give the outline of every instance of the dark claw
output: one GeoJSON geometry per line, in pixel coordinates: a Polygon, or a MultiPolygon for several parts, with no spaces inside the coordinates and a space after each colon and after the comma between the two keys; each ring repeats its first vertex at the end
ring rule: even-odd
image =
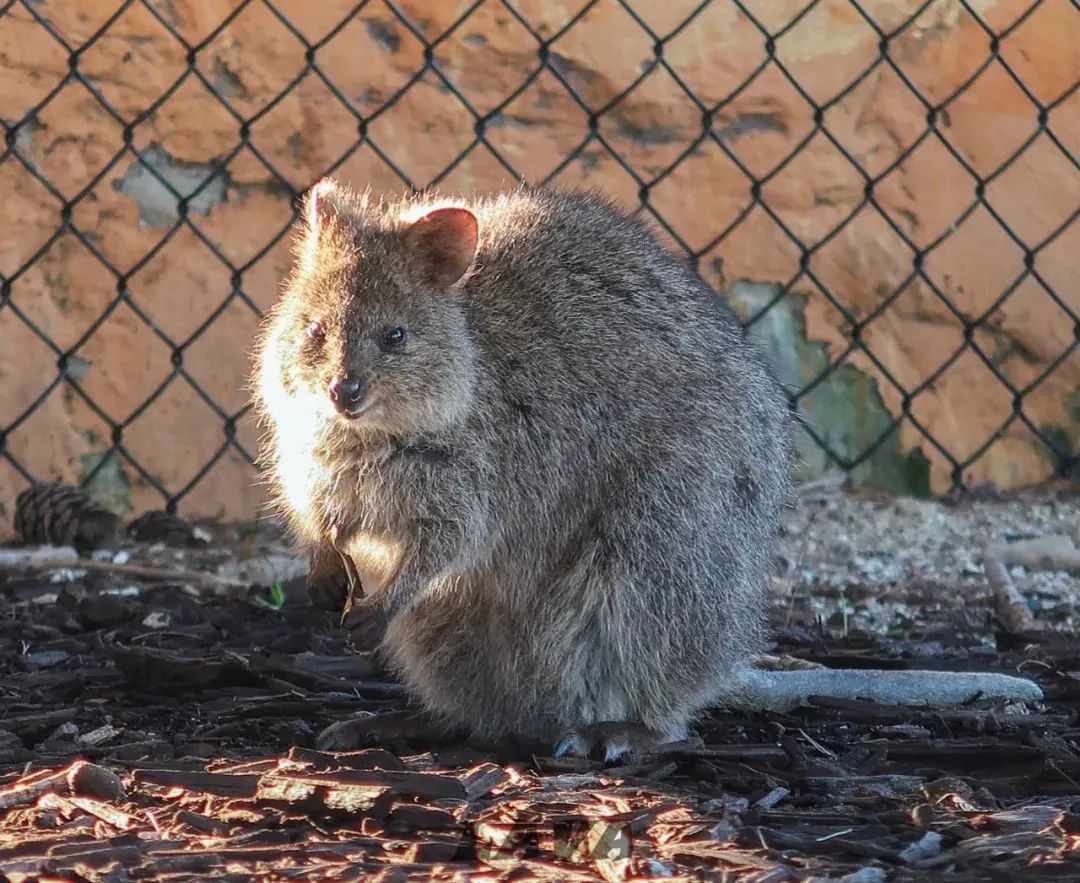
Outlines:
{"type": "Polygon", "coordinates": [[[565,734],[556,745],[553,752],[554,757],[570,757],[589,758],[595,754],[602,755],[604,763],[613,763],[640,752],[646,752],[659,746],[687,737],[683,728],[666,735],[662,735],[640,724],[624,722],[599,722],[565,734]]]}
{"type": "Polygon", "coordinates": [[[617,737],[609,737],[603,741],[604,753],[604,763],[611,763],[619,760],[631,752],[631,745],[629,739],[617,737]]]}

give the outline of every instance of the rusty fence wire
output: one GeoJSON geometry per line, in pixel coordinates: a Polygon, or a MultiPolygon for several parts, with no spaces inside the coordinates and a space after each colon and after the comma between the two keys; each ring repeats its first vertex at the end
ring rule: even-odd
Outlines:
{"type": "MultiPolygon", "coordinates": [[[[659,33],[648,22],[643,1],[618,3],[653,46],[638,75],[602,104],[587,96],[560,61],[559,44],[599,2],[585,2],[556,30],[542,33],[522,5],[511,0],[479,0],[464,5],[458,18],[436,35],[398,2],[360,2],[315,42],[272,0],[242,0],[197,43],[188,42],[174,25],[165,3],[140,0],[121,2],[87,39],[75,43],[51,22],[47,4],[30,0],[0,2],[0,26],[15,13],[49,34],[68,59],[68,69],[52,89],[17,119],[3,118],[4,146],[0,161],[35,179],[55,204],[56,232],[19,266],[0,275],[0,310],[16,317],[48,347],[55,359],[55,377],[16,413],[0,413],[0,456],[26,480],[37,479],[7,443],[57,387],[65,387],[112,430],[99,470],[114,456],[160,494],[164,505],[173,511],[229,450],[251,461],[254,452],[238,438],[237,426],[247,410],[222,407],[185,365],[187,352],[228,307],[240,304],[257,316],[259,308],[245,287],[249,271],[290,232],[287,223],[245,262],[235,262],[201,226],[191,207],[217,185],[214,171],[182,193],[136,145],[136,133],[186,81],[197,80],[235,121],[235,148],[214,163],[222,170],[243,150],[255,155],[296,206],[299,190],[249,136],[254,126],[307,77],[318,77],[351,118],[354,127],[346,151],[306,183],[339,169],[361,146],[375,153],[404,186],[420,188],[444,182],[467,156],[484,151],[516,179],[521,171],[491,136],[502,112],[542,74],[558,83],[588,121],[580,141],[548,175],[550,180],[587,151],[600,151],[619,165],[636,185],[640,209],[681,246],[694,266],[727,240],[752,211],[764,212],[799,256],[797,268],[746,321],[752,325],[796,289],[810,287],[843,319],[844,346],[833,350],[820,371],[791,393],[796,408],[856,352],[875,366],[880,384],[889,385],[902,406],[880,433],[855,452],[835,450],[811,423],[804,428],[836,467],[849,472],[863,464],[906,423],[948,464],[953,488],[963,487],[965,470],[1017,422],[1025,425],[1053,457],[1054,471],[1066,475],[1078,469],[1077,450],[1025,413],[1025,398],[1073,354],[1080,342],[1080,320],[1073,301],[1040,272],[1040,255],[1076,222],[1080,206],[1036,242],[1021,237],[987,197],[988,190],[1035,141],[1055,147],[1069,176],[1080,172],[1075,148],[1052,121],[1055,109],[1075,100],[1080,78],[1051,101],[1036,96],[1000,49],[1048,1],[1071,10],[1080,41],[1080,4],[1075,0],[1042,0],[1021,4],[1008,26],[989,25],[977,0],[948,0],[948,5],[982,32],[972,73],[949,94],[930,96],[895,55],[894,46],[937,0],[909,4],[901,20],[883,24],[875,11],[880,4],[851,0],[844,5],[876,39],[879,53],[848,84],[824,101],[805,90],[781,53],[786,37],[821,5],[816,0],[794,7],[781,27],[761,13],[761,4],[745,0],[703,0],[674,28],[659,33]],[[302,47],[304,61],[277,97],[252,115],[244,115],[201,62],[204,51],[252,5],[265,7],[302,47]],[[82,60],[133,7],[143,7],[183,49],[188,67],[168,90],[135,114],[119,110],[82,66],[82,60]],[[165,333],[130,295],[131,277],[183,230],[197,237],[230,274],[231,290],[188,336],[179,340],[165,333]],[[123,145],[77,193],[61,193],[23,148],[22,136],[56,96],[75,88],[88,91],[123,132],[123,145]],[[150,395],[122,414],[103,409],[72,370],[81,349],[121,303],[134,312],[171,352],[172,369],[150,395]],[[113,294],[97,319],[72,343],[61,346],[36,323],[21,296],[14,295],[19,280],[61,236],[74,236],[113,279],[113,294]],[[134,160],[172,196],[178,207],[173,221],[139,263],[122,269],[114,265],[94,236],[75,221],[75,210],[97,185],[134,160]],[[529,34],[535,45],[535,68],[497,106],[479,110],[439,61],[439,51],[484,4],[495,4],[529,34]],[[422,62],[408,81],[374,107],[359,107],[320,66],[320,53],[350,22],[376,8],[395,28],[423,45],[422,62]],[[164,482],[125,445],[125,432],[172,384],[187,384],[204,401],[221,426],[220,446],[198,471],[181,484],[164,482]],[[395,160],[395,145],[376,140],[369,128],[423,77],[435,77],[449,101],[457,102],[472,119],[473,139],[428,180],[414,180],[395,160]],[[872,171],[830,129],[829,112],[882,68],[899,78],[922,108],[926,124],[886,166],[872,171]],[[695,108],[701,124],[672,163],[645,172],[624,157],[603,126],[606,117],[658,71],[673,80],[695,108]],[[977,447],[960,455],[929,430],[912,406],[965,353],[976,355],[1012,398],[1011,413],[977,447]],[[823,236],[803,236],[768,202],[767,185],[793,163],[812,139],[826,139],[861,180],[862,199],[823,236]],[[884,292],[872,311],[855,312],[816,274],[814,258],[857,217],[869,212],[888,228],[910,256],[908,276],[884,292]],[[940,366],[917,385],[904,386],[867,342],[867,331],[916,280],[938,299],[962,333],[961,346],[941,356],[940,366]],[[655,189],[703,145],[720,151],[745,179],[747,199],[741,212],[703,244],[690,245],[653,201],[655,189]],[[936,240],[919,245],[877,197],[881,186],[913,153],[929,141],[970,177],[970,202],[936,240]],[[718,100],[701,98],[666,54],[667,47],[710,6],[728,4],[752,27],[760,47],[760,63],[718,100]],[[1003,278],[992,302],[976,314],[956,304],[926,267],[927,260],[976,210],[990,215],[1022,258],[1022,270],[1013,278],[1003,278]],[[806,104],[814,123],[786,156],[764,173],[752,170],[717,125],[729,105],[763,76],[782,76],[806,104]],[[1008,78],[1029,102],[1031,134],[994,169],[978,171],[954,144],[946,125],[951,105],[989,70],[1008,78]],[[1060,321],[1071,325],[1071,343],[1022,386],[1012,381],[978,339],[977,330],[1021,286],[1033,285],[1060,310],[1060,321]]],[[[5,216],[5,227],[18,221],[5,216]]]]}

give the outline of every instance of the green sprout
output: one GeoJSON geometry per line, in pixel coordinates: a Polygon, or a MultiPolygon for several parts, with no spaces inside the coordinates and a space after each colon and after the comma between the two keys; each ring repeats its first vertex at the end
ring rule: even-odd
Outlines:
{"type": "Polygon", "coordinates": [[[854,611],[853,607],[849,602],[842,587],[839,593],[839,603],[842,620],[842,636],[846,639],[849,635],[849,629],[850,625],[849,618],[854,611]]]}

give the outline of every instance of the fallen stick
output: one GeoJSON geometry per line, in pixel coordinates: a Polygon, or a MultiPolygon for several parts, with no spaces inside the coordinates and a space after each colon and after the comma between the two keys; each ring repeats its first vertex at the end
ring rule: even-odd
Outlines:
{"type": "Polygon", "coordinates": [[[203,572],[79,558],[72,547],[51,547],[47,546],[30,549],[0,549],[0,571],[23,570],[46,570],[64,568],[77,569],[94,572],[111,573],[141,579],[193,584],[216,590],[249,588],[251,584],[242,580],[203,572]]]}
{"type": "Polygon", "coordinates": [[[796,497],[801,501],[822,500],[831,497],[839,496],[849,482],[849,477],[841,473],[835,473],[807,481],[799,485],[796,490],[796,497]]]}
{"type": "Polygon", "coordinates": [[[1063,571],[1080,574],[1080,550],[1070,537],[1062,535],[1048,535],[1014,542],[997,544],[986,551],[987,556],[995,558],[1008,565],[1022,565],[1030,570],[1053,571],[1063,571]]]}
{"type": "Polygon", "coordinates": [[[189,791],[229,797],[249,798],[255,795],[260,779],[256,774],[232,774],[185,770],[139,768],[132,773],[136,782],[166,787],[179,787],[189,791]]]}
{"type": "Polygon", "coordinates": [[[1037,630],[1041,627],[1032,614],[1026,602],[1015,586],[1003,561],[988,550],[984,557],[984,568],[991,590],[996,614],[1007,630],[1013,633],[1020,633],[1037,630]]]}
{"type": "Polygon", "coordinates": [[[807,705],[812,696],[839,699],[868,699],[884,703],[936,708],[963,705],[977,698],[1032,702],[1042,701],[1043,693],[1037,684],[1030,680],[996,673],[910,670],[830,669],[795,670],[775,672],[748,668],[737,672],[737,692],[731,697],[737,706],[783,712],[807,705]]]}
{"type": "Polygon", "coordinates": [[[247,589],[251,586],[249,582],[242,580],[210,573],[178,569],[152,567],[132,564],[122,564],[105,561],[89,561],[79,561],[76,567],[90,571],[113,573],[142,579],[192,584],[216,590],[235,589],[247,589]]]}
{"type": "Polygon", "coordinates": [[[78,554],[74,548],[67,546],[58,547],[52,546],[42,546],[27,548],[0,548],[0,569],[4,570],[21,569],[34,569],[72,566],[78,562],[78,554]]]}
{"type": "Polygon", "coordinates": [[[775,671],[825,669],[824,665],[788,655],[759,654],[752,662],[753,667],[766,670],[775,671]]]}

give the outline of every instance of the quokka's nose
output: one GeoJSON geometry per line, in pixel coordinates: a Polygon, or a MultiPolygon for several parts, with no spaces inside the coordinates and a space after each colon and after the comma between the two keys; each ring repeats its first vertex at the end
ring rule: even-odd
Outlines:
{"type": "Polygon", "coordinates": [[[357,375],[347,374],[336,379],[329,387],[329,394],[338,412],[345,415],[354,414],[358,412],[365,396],[365,386],[363,382],[357,375]]]}

